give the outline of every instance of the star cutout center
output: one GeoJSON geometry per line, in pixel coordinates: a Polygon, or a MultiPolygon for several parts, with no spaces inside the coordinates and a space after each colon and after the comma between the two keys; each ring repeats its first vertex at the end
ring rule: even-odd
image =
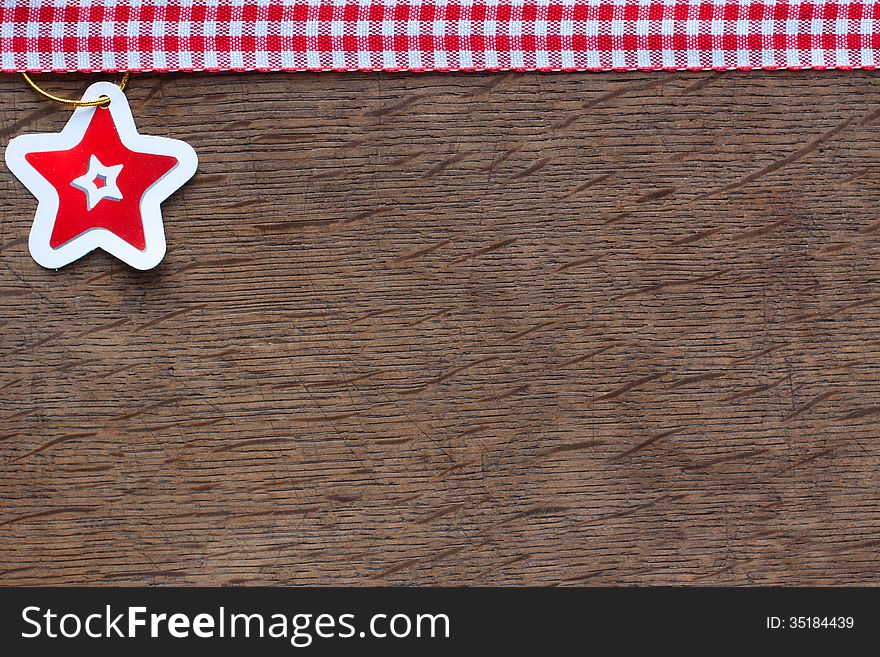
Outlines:
{"type": "Polygon", "coordinates": [[[100,201],[106,199],[114,201],[122,200],[123,196],[117,184],[117,179],[124,165],[105,166],[94,153],[89,159],[88,172],[70,182],[72,186],[84,192],[87,198],[87,208],[90,212],[100,201]]]}

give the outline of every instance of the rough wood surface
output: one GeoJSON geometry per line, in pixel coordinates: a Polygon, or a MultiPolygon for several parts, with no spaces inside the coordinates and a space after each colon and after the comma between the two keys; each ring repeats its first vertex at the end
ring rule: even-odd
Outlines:
{"type": "MultiPolygon", "coordinates": [[[[0,582],[35,584],[876,584],[880,520],[880,77],[863,71],[816,73],[541,75],[170,75],[135,77],[129,95],[141,132],[186,138],[201,155],[199,175],[164,206],[170,253],[157,272],[137,273],[99,253],[57,273],[39,269],[25,251],[35,201],[4,168],[0,177],[0,582]]],[[[2,79],[1,135],[58,130],[70,113],[37,99],[20,80],[2,79]]],[[[48,78],[51,88],[73,93],[84,79],[48,78]]]]}

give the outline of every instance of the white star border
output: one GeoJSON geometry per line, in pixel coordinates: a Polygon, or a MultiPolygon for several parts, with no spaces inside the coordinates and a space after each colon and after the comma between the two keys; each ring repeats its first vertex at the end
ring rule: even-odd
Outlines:
{"type": "Polygon", "coordinates": [[[69,150],[81,142],[97,107],[77,108],[61,132],[18,136],[10,141],[5,151],[5,161],[10,170],[39,201],[28,242],[30,253],[36,262],[45,268],[58,269],[100,248],[139,270],[150,270],[160,263],[167,251],[160,204],[195,174],[198,164],[197,154],[189,144],[179,140],[162,137],[141,135],[137,131],[127,99],[116,84],[103,81],[92,84],[84,93],[82,100],[94,100],[107,95],[111,100],[108,108],[122,143],[132,151],[175,157],[178,163],[143,193],[139,206],[145,239],[145,250],[140,250],[105,228],[92,228],[54,249],[50,247],[50,239],[59,208],[59,197],[54,187],[27,162],[25,156],[30,153],[69,150]]]}

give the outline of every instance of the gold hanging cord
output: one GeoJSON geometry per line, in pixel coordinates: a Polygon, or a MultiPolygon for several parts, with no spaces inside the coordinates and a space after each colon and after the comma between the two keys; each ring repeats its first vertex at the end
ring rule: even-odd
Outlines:
{"type": "MultiPolygon", "coordinates": [[[[110,98],[106,96],[102,96],[96,99],[87,101],[65,98],[54,95],[46,91],[36,84],[26,72],[21,73],[27,83],[36,93],[45,98],[52,101],[65,106],[75,108],[101,106],[107,106],[110,102],[110,98]]],[[[118,84],[120,90],[124,90],[129,80],[130,72],[124,72],[118,84]]]]}

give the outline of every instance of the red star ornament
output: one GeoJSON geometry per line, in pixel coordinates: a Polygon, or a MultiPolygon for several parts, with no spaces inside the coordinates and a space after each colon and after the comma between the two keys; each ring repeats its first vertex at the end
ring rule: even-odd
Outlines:
{"type": "Polygon", "coordinates": [[[166,245],[160,204],[195,174],[198,156],[189,145],[180,140],[141,135],[137,132],[127,100],[117,85],[99,81],[88,88],[82,100],[94,100],[106,95],[111,100],[107,106],[77,108],[61,133],[24,135],[12,139],[4,153],[7,165],[39,201],[29,240],[29,250],[35,261],[44,267],[56,269],[69,264],[99,247],[137,269],[146,270],[157,266],[165,255],[166,245]]]}

